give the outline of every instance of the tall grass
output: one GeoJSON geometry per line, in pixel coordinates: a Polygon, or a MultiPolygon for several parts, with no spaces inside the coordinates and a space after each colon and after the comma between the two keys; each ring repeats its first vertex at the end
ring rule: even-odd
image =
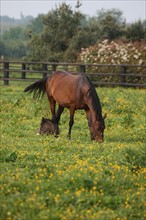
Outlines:
{"type": "Polygon", "coordinates": [[[61,133],[59,139],[52,136],[36,136],[35,133],[40,123],[42,116],[51,118],[47,96],[42,100],[33,100],[31,96],[22,93],[25,85],[21,85],[1,86],[1,146],[0,150],[1,176],[0,192],[1,204],[0,220],[74,220],[78,219],[89,220],[130,220],[145,219],[145,192],[144,187],[146,183],[144,176],[146,172],[145,119],[145,90],[140,90],[117,88],[98,88],[97,91],[101,101],[104,112],[108,114],[106,122],[105,139],[104,143],[91,142],[86,118],[84,111],[77,111],[75,115],[75,123],[72,130],[72,138],[69,142],[66,137],[68,130],[69,113],[66,109],[61,118],[60,127],[61,133]]]}

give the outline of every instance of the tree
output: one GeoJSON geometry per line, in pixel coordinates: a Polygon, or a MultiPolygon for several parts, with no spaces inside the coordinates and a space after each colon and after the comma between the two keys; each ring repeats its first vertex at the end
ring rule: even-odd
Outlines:
{"type": "Polygon", "coordinates": [[[121,11],[116,9],[111,9],[113,10],[106,10],[108,11],[102,10],[97,12],[97,18],[100,31],[100,39],[106,39],[104,38],[111,40],[117,39],[117,38],[121,37],[123,33],[123,29],[125,25],[125,22],[123,18],[122,17],[122,13],[121,11]]]}
{"type": "Polygon", "coordinates": [[[109,40],[113,40],[119,38],[121,35],[121,29],[119,25],[117,23],[115,19],[115,18],[110,15],[107,15],[105,19],[101,21],[100,26],[101,24],[101,34],[102,38],[109,39],[109,40]]]}
{"type": "Polygon", "coordinates": [[[31,38],[30,45],[32,45],[31,48],[31,53],[32,57],[35,53],[35,57],[38,60],[43,57],[44,60],[49,61],[60,61],[64,60],[64,56],[65,52],[70,47],[73,37],[77,34],[80,29],[80,23],[84,16],[79,12],[74,12],[71,8],[70,6],[65,3],[62,3],[58,8],[56,5],[56,9],[51,11],[46,15],[42,16],[43,24],[43,30],[41,33],[37,34],[32,33],[31,38]],[[43,55],[40,57],[41,56],[36,56],[38,54],[43,55]],[[38,43],[38,47],[36,43],[36,41],[38,43]]]}
{"type": "Polygon", "coordinates": [[[7,52],[5,51],[7,51],[5,46],[3,42],[1,40],[0,42],[0,57],[5,56],[6,56],[7,52]]]}
{"type": "Polygon", "coordinates": [[[140,40],[144,39],[145,32],[144,27],[144,22],[143,24],[140,20],[132,24],[127,28],[126,35],[127,39],[135,41],[136,40],[140,40]]]}
{"type": "Polygon", "coordinates": [[[43,31],[43,19],[42,21],[43,15],[41,14],[39,15],[34,19],[30,22],[31,23],[27,25],[27,28],[30,33],[39,33],[43,31]]]}
{"type": "Polygon", "coordinates": [[[24,29],[20,27],[14,27],[16,28],[12,28],[8,31],[4,32],[1,38],[1,55],[3,55],[8,57],[19,58],[23,58],[21,57],[26,56],[27,50],[27,42],[26,44],[28,37],[24,29]]]}

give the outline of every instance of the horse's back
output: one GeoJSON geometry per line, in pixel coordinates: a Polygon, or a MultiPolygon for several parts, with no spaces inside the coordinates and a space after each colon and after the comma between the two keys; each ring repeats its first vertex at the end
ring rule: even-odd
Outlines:
{"type": "Polygon", "coordinates": [[[55,80],[55,82],[58,86],[58,80],[59,82],[59,83],[63,83],[63,85],[66,81],[68,82],[66,86],[70,84],[70,85],[75,83],[76,80],[76,82],[80,79],[81,75],[76,75],[68,72],[62,71],[55,71],[57,72],[53,72],[52,76],[52,80],[55,80]]]}
{"type": "Polygon", "coordinates": [[[53,73],[47,82],[46,89],[46,91],[49,99],[49,97],[53,97],[60,105],[67,106],[67,107],[72,103],[77,103],[77,109],[80,104],[79,103],[82,105],[84,97],[83,91],[84,87],[84,77],[81,75],[77,75],[62,71],[57,71],[53,73]]]}
{"type": "Polygon", "coordinates": [[[53,73],[49,79],[47,83],[49,88],[50,88],[52,94],[53,93],[56,91],[59,91],[63,93],[64,92],[70,91],[72,89],[77,89],[75,88],[80,87],[81,81],[81,77],[80,75],[76,75],[63,71],[55,71],[57,72],[53,72],[53,73]]]}

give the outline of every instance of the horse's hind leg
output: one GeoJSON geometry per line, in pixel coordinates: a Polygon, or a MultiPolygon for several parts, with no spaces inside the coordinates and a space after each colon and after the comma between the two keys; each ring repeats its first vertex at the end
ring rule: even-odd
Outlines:
{"type": "Polygon", "coordinates": [[[59,105],[58,108],[56,115],[56,125],[57,123],[56,130],[56,135],[60,134],[59,133],[59,129],[58,124],[60,120],[60,117],[64,109],[65,108],[59,105]]]}
{"type": "Polygon", "coordinates": [[[58,130],[58,125],[56,115],[55,109],[56,105],[56,101],[52,98],[49,99],[50,105],[50,107],[52,115],[52,120],[54,127],[54,133],[56,138],[58,136],[57,132],[59,129],[58,130]]]}
{"type": "Polygon", "coordinates": [[[69,131],[67,136],[69,140],[70,138],[71,140],[71,130],[74,123],[74,119],[75,107],[71,107],[73,108],[70,108],[70,116],[69,127],[69,131]]]}

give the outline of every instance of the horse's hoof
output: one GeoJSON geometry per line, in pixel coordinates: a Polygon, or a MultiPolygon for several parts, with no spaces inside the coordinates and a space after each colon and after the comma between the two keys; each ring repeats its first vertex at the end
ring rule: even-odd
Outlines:
{"type": "Polygon", "coordinates": [[[67,139],[70,140],[71,140],[71,139],[70,135],[67,135],[67,139]]]}

